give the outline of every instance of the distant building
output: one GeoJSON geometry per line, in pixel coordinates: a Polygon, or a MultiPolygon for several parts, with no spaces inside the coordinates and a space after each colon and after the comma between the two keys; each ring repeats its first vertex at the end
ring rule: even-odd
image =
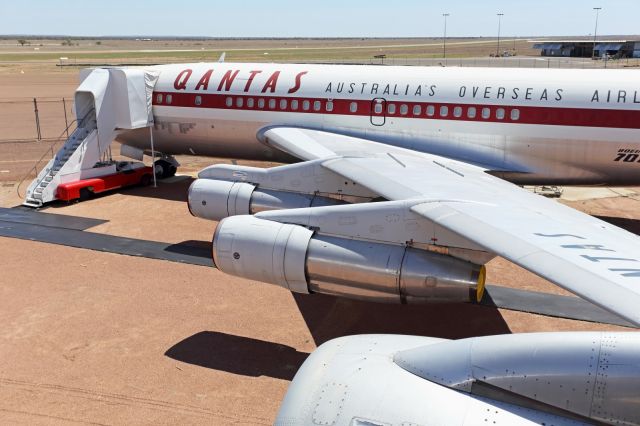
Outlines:
{"type": "MultiPolygon", "coordinates": [[[[583,40],[552,40],[541,42],[535,41],[532,49],[539,49],[541,52],[541,56],[562,57],[591,57],[594,50],[594,45],[593,41],[583,40]]],[[[629,57],[640,58],[640,40],[605,40],[596,42],[595,47],[595,57],[601,57],[605,55],[618,58],[625,58],[629,57]]]]}

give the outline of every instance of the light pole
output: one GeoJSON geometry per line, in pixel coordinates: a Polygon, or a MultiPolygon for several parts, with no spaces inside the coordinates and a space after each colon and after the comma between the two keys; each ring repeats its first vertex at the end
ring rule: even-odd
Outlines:
{"type": "Polygon", "coordinates": [[[497,13],[498,19],[498,33],[497,46],[496,57],[499,57],[500,43],[500,39],[501,23],[501,19],[504,14],[502,13],[497,13]]]}
{"type": "Polygon", "coordinates": [[[446,65],[446,47],[447,27],[447,17],[451,15],[448,13],[443,13],[442,15],[444,18],[444,27],[443,46],[443,55],[445,63],[445,67],[446,65]]]}
{"type": "Polygon", "coordinates": [[[599,15],[599,11],[603,8],[601,7],[595,7],[592,9],[596,11],[596,19],[595,24],[594,37],[592,53],[592,59],[596,58],[595,57],[595,52],[597,33],[598,21],[599,15]]]}

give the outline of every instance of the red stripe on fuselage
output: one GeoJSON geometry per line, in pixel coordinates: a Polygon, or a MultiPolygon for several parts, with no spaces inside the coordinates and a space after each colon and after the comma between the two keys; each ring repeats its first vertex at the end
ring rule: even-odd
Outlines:
{"type": "MultiPolygon", "coordinates": [[[[386,100],[386,106],[395,105],[395,113],[373,114],[375,117],[421,119],[451,120],[456,121],[567,126],[636,129],[640,129],[640,111],[628,110],[547,107],[451,103],[433,102],[407,102],[386,100]],[[468,109],[472,107],[476,109],[474,118],[467,117],[468,109]],[[454,114],[456,106],[462,108],[462,113],[458,118],[454,114]],[[519,119],[511,119],[513,110],[519,110],[519,119]],[[434,106],[434,115],[428,115],[426,109],[430,106],[434,106]],[[489,108],[489,118],[484,118],[482,113],[484,108],[489,108]],[[504,111],[504,119],[497,118],[497,113],[500,109],[504,111]],[[448,107],[447,116],[441,115],[441,107],[448,107]],[[401,105],[407,105],[407,114],[401,114],[401,105]],[[420,114],[414,115],[415,106],[420,106],[420,114]]],[[[154,92],[153,106],[180,107],[233,110],[342,115],[349,116],[372,116],[372,99],[311,98],[301,97],[269,96],[225,94],[165,92],[154,92]],[[333,109],[327,112],[326,105],[328,101],[332,102],[333,109]],[[307,100],[310,104],[309,110],[303,110],[303,104],[307,100]],[[314,109],[314,102],[321,102],[320,110],[314,109]],[[270,108],[268,102],[275,99],[275,108],[270,108]],[[258,107],[259,99],[264,99],[264,107],[258,107]],[[350,108],[354,102],[358,106],[355,112],[350,108]],[[281,100],[286,100],[286,108],[281,108],[281,100]],[[293,100],[298,101],[297,109],[292,107],[293,100]],[[232,106],[227,105],[227,98],[232,98],[232,106]],[[253,106],[248,106],[248,99],[253,99],[253,106]],[[242,98],[242,106],[238,106],[238,98],[242,98]],[[171,103],[167,102],[167,96],[171,96],[171,103]],[[199,96],[200,104],[195,103],[199,96]],[[158,95],[162,95],[161,102],[158,95]]]]}

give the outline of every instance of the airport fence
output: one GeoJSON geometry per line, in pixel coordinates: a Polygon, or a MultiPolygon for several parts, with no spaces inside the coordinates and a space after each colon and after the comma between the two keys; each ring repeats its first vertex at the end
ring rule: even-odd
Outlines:
{"type": "MultiPolygon", "coordinates": [[[[32,98],[30,99],[18,99],[0,100],[0,142],[12,142],[53,141],[61,137],[60,133],[75,119],[72,112],[73,100],[66,98],[32,98]]],[[[63,136],[67,136],[65,131],[63,136]]]]}
{"type": "Polygon", "coordinates": [[[33,167],[38,163],[49,159],[61,148],[68,136],[75,129],[74,118],[72,111],[73,100],[65,98],[32,98],[28,99],[0,99],[0,182],[4,186],[11,182],[34,178],[37,172],[33,167]]]}

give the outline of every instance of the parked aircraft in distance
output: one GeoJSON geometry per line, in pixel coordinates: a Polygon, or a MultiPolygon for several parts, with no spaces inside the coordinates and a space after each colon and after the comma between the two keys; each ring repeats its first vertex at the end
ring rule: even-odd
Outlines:
{"type": "MultiPolygon", "coordinates": [[[[267,169],[219,164],[204,169],[189,190],[189,209],[195,216],[221,221],[215,230],[213,256],[216,266],[224,272],[283,286],[297,293],[323,293],[369,300],[402,303],[480,300],[485,280],[485,263],[499,255],[632,322],[640,325],[640,237],[521,188],[516,184],[593,185],[640,185],[640,97],[635,70],[549,70],[275,64],[203,63],[159,66],[137,71],[112,69],[87,72],[76,96],[78,118],[96,113],[97,138],[114,135],[123,146],[123,154],[139,159],[151,152],[149,125],[153,125],[154,151],[163,157],[156,162],[158,171],[166,176],[175,172],[177,154],[279,161],[292,164],[267,169]],[[107,125],[109,92],[127,86],[129,109],[115,111],[107,125]],[[145,105],[149,103],[149,119],[132,119],[138,109],[146,114],[145,105]]],[[[55,166],[29,192],[54,194],[55,166]]],[[[94,171],[96,156],[77,169],[94,171]]]]}

